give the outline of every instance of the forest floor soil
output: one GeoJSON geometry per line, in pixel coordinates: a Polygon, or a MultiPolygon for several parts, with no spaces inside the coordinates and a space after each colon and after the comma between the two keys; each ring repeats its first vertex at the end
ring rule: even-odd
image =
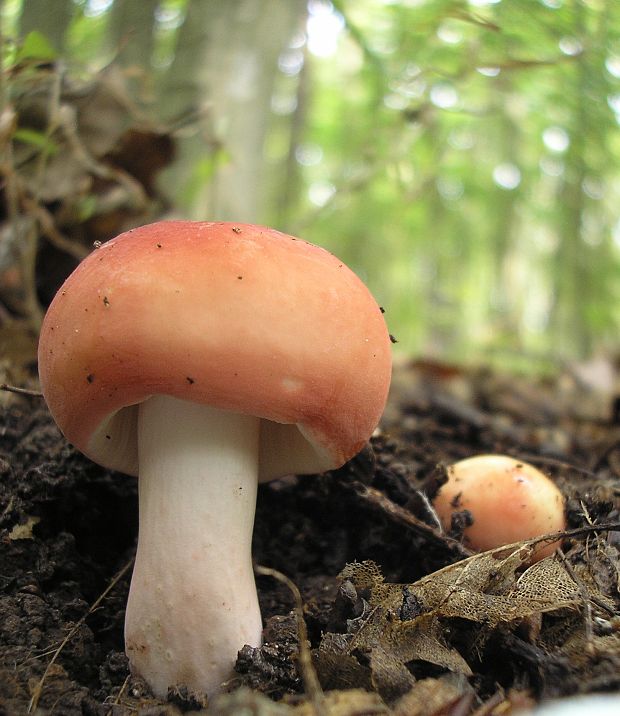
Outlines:
{"type": "MultiPolygon", "coordinates": [[[[396,369],[388,408],[370,446],[340,470],[317,476],[291,477],[259,487],[253,550],[255,563],[267,568],[256,577],[265,626],[263,647],[242,649],[227,692],[207,706],[211,714],[389,714],[485,716],[514,713],[541,700],[578,693],[620,691],[620,402],[613,392],[597,390],[571,370],[551,380],[509,376],[490,369],[466,369],[439,363],[402,361],[396,369]],[[549,474],[565,495],[569,532],[559,553],[531,568],[516,551],[477,558],[463,545],[457,533],[447,535],[438,529],[429,501],[444,478],[446,465],[479,453],[503,453],[530,462],[549,474]],[[278,574],[292,579],[301,594],[303,610],[297,608],[294,594],[278,574]],[[308,641],[300,645],[300,626],[306,626],[308,641]],[[312,685],[316,673],[322,688],[312,685]]],[[[152,698],[144,682],[130,674],[123,644],[123,622],[138,528],[137,480],[96,467],[64,441],[40,398],[4,394],[0,434],[0,715],[41,714],[115,716],[170,714],[201,710],[206,702],[180,687],[163,702],[152,698]]]]}

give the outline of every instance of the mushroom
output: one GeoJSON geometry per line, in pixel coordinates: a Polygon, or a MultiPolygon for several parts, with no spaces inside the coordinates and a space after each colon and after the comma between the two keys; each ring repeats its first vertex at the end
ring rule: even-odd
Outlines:
{"type": "MultiPolygon", "coordinates": [[[[505,455],[488,454],[471,457],[457,462],[449,467],[447,481],[440,489],[433,502],[434,507],[445,530],[450,530],[453,514],[466,510],[471,513],[474,523],[464,529],[464,541],[475,550],[483,551],[565,529],[564,502],[562,494],[555,484],[539,470],[525,462],[505,455]]],[[[535,548],[533,559],[538,560],[553,553],[558,546],[558,542],[535,548]]]]}
{"type": "Polygon", "coordinates": [[[242,224],[166,221],[131,230],[99,247],[82,262],[57,293],[44,318],[39,345],[39,370],[42,390],[55,421],[69,441],[98,464],[139,477],[139,539],[126,613],[125,639],[131,670],[143,676],[156,696],[164,698],[170,685],[184,684],[195,691],[215,693],[232,672],[237,653],[244,644],[259,646],[262,626],[250,556],[257,483],[288,474],[316,473],[340,466],[359,451],[370,437],[384,408],[391,374],[390,340],[381,310],[359,278],[332,254],[316,246],[268,228],[242,224]]]}

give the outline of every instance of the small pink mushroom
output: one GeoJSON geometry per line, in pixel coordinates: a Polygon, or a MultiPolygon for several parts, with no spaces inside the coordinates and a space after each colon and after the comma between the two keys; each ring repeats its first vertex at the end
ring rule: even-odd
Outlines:
{"type": "MultiPolygon", "coordinates": [[[[433,504],[445,530],[449,530],[453,514],[467,509],[473,517],[473,524],[464,530],[464,542],[474,550],[483,551],[565,529],[564,501],[561,493],[555,484],[539,470],[524,462],[505,455],[478,455],[458,462],[448,468],[448,480],[440,489],[433,504]]],[[[538,560],[553,553],[558,544],[554,543],[536,549],[534,559],[538,560]]]]}
{"type": "Polygon", "coordinates": [[[139,477],[139,541],[125,621],[125,644],[132,670],[143,676],[157,696],[165,697],[168,687],[180,684],[213,694],[230,675],[240,647],[260,644],[262,627],[252,567],[251,545],[257,483],[292,473],[314,473],[338,467],[359,451],[372,434],[385,404],[391,373],[390,339],[379,307],[359,278],[330,252],[270,229],[252,225],[179,221],[157,223],[128,232],[104,244],[83,261],[56,294],[43,323],[39,345],[39,371],[43,393],[52,414],[64,434],[76,447],[99,464],[139,477]]]}

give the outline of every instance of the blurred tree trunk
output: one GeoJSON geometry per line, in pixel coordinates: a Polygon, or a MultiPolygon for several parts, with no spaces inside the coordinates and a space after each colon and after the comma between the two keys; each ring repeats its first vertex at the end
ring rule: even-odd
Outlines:
{"type": "MultiPolygon", "coordinates": [[[[512,336],[518,341],[519,329],[519,322],[523,309],[521,298],[512,291],[515,281],[512,264],[513,257],[511,253],[518,239],[519,227],[518,207],[520,199],[520,193],[518,188],[509,189],[498,186],[495,190],[492,202],[493,210],[489,219],[490,232],[488,249],[492,257],[490,282],[491,300],[486,320],[492,320],[505,337],[512,336]]],[[[511,76],[499,75],[493,93],[495,109],[497,113],[497,141],[504,162],[519,168],[522,145],[519,125],[509,114],[503,111],[503,107],[508,98],[515,95],[511,76]]]]}
{"type": "MultiPolygon", "coordinates": [[[[571,143],[566,154],[566,166],[559,192],[558,203],[561,208],[560,223],[562,234],[557,253],[557,268],[553,273],[555,295],[551,324],[558,352],[562,355],[588,356],[592,349],[592,325],[601,321],[606,312],[609,301],[608,285],[605,279],[611,259],[608,246],[601,236],[588,236],[588,222],[589,204],[585,191],[589,176],[603,175],[605,166],[609,159],[609,152],[599,128],[601,123],[600,111],[595,102],[583,101],[597,81],[598,66],[604,64],[605,56],[603,50],[607,25],[607,11],[596,14],[597,23],[593,26],[586,22],[586,8],[579,3],[575,6],[574,25],[575,37],[586,28],[591,28],[584,45],[592,49],[575,58],[571,83],[565,92],[570,101],[570,120],[567,126],[571,143]]],[[[601,208],[597,206],[590,214],[601,214],[601,208]]]]}
{"type": "Polygon", "coordinates": [[[290,115],[288,127],[289,131],[287,155],[281,172],[282,176],[275,185],[274,189],[277,194],[273,202],[278,223],[278,228],[283,231],[291,231],[294,217],[299,214],[299,209],[302,181],[300,165],[296,158],[296,153],[302,141],[305,129],[310,95],[311,81],[309,67],[307,47],[304,54],[304,62],[299,74],[296,95],[295,111],[290,115]]]}
{"type": "Polygon", "coordinates": [[[111,10],[108,32],[109,41],[117,54],[118,62],[125,68],[130,69],[129,77],[131,86],[145,90],[152,78],[151,62],[154,44],[154,28],[155,12],[158,5],[158,0],[141,0],[137,2],[133,0],[115,0],[111,10]]]}
{"type": "Polygon", "coordinates": [[[189,213],[197,218],[244,221],[259,221],[261,213],[262,196],[263,144],[268,129],[273,84],[278,72],[277,60],[305,16],[305,0],[229,0],[225,3],[214,0],[190,0],[185,21],[179,33],[175,57],[163,84],[160,104],[170,120],[199,113],[198,131],[181,143],[178,168],[182,169],[188,158],[194,175],[169,175],[170,185],[182,188],[189,213]]]}
{"type": "Polygon", "coordinates": [[[589,250],[583,240],[584,232],[583,220],[585,204],[582,186],[586,176],[586,167],[583,158],[584,145],[583,141],[587,128],[585,114],[580,108],[574,121],[571,144],[567,159],[566,169],[567,175],[560,192],[560,205],[563,211],[562,235],[557,252],[558,266],[553,276],[556,288],[555,306],[552,315],[552,324],[555,330],[556,345],[560,354],[584,356],[588,353],[587,309],[592,278],[588,269],[589,250]]]}
{"type": "Polygon", "coordinates": [[[19,24],[19,34],[23,37],[33,30],[41,32],[49,40],[56,50],[60,52],[64,51],[66,30],[71,20],[74,6],[72,0],[23,0],[19,24]]]}

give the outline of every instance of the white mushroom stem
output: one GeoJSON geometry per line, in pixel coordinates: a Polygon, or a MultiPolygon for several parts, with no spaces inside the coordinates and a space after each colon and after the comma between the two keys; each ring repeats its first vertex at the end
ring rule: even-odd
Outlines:
{"type": "Polygon", "coordinates": [[[139,541],[126,613],[125,632],[126,649],[132,670],[144,678],[158,697],[165,697],[169,686],[184,684],[198,692],[216,693],[221,683],[231,676],[238,650],[246,644],[259,646],[262,628],[251,559],[251,545],[258,478],[259,418],[219,410],[165,396],[155,396],[140,404],[138,426],[139,464],[139,541]]]}

